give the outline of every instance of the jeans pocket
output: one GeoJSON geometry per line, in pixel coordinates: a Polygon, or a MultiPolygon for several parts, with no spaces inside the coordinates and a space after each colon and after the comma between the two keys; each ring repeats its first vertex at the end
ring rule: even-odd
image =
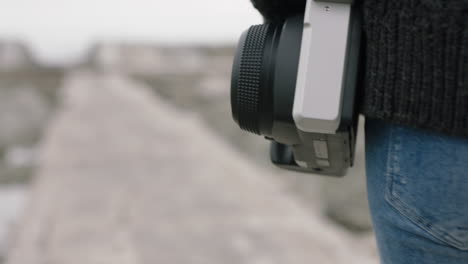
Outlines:
{"type": "Polygon", "coordinates": [[[428,233],[438,241],[462,250],[468,250],[468,141],[400,127],[393,129],[387,164],[387,181],[386,198],[387,202],[408,219],[428,233]]]}

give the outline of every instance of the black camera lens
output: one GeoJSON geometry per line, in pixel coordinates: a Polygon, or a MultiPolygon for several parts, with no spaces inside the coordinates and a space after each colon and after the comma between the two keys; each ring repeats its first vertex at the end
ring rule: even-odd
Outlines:
{"type": "Polygon", "coordinates": [[[278,27],[272,24],[261,25],[253,26],[242,35],[234,62],[232,78],[231,101],[233,117],[242,129],[257,134],[268,134],[268,130],[271,130],[272,123],[271,108],[272,102],[270,97],[271,91],[271,79],[274,60],[275,32],[277,35],[278,27]]]}
{"type": "Polygon", "coordinates": [[[297,16],[280,23],[271,23],[253,26],[244,33],[240,40],[234,61],[231,85],[231,102],[233,118],[243,130],[256,134],[274,138],[273,132],[274,122],[280,122],[293,124],[292,111],[302,35],[302,16],[297,16]]]}

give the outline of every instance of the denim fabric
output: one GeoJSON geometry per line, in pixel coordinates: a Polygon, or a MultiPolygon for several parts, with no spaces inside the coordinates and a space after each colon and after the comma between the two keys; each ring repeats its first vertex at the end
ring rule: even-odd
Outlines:
{"type": "Polygon", "coordinates": [[[371,119],[366,121],[366,152],[368,191],[370,207],[382,262],[386,264],[409,264],[420,263],[437,264],[468,263],[468,139],[447,136],[421,130],[398,126],[371,119]]]}

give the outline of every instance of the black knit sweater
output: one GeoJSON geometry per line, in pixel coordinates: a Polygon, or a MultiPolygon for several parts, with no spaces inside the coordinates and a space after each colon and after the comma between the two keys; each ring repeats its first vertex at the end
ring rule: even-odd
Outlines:
{"type": "MultiPolygon", "coordinates": [[[[468,137],[468,0],[360,0],[364,16],[365,53],[363,93],[361,102],[361,111],[366,117],[380,119],[398,124],[427,129],[453,135],[468,137]]],[[[294,13],[302,13],[305,7],[305,0],[252,0],[256,8],[260,11],[267,21],[276,21],[294,13]]]]}

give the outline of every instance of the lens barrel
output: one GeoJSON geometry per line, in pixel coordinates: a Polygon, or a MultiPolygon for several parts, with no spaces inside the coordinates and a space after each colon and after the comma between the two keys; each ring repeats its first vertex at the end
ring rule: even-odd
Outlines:
{"type": "Polygon", "coordinates": [[[278,30],[278,27],[272,24],[266,24],[253,26],[242,35],[234,62],[232,78],[231,97],[232,112],[234,119],[242,129],[255,134],[268,134],[268,131],[272,125],[271,107],[272,103],[270,99],[271,89],[272,63],[274,59],[275,34],[278,30]]]}
{"type": "Polygon", "coordinates": [[[243,130],[277,140],[281,138],[290,138],[297,135],[292,114],[300,53],[302,34],[303,16],[294,16],[280,23],[271,23],[253,26],[243,33],[238,46],[233,65],[231,85],[231,102],[233,118],[243,130]]]}

